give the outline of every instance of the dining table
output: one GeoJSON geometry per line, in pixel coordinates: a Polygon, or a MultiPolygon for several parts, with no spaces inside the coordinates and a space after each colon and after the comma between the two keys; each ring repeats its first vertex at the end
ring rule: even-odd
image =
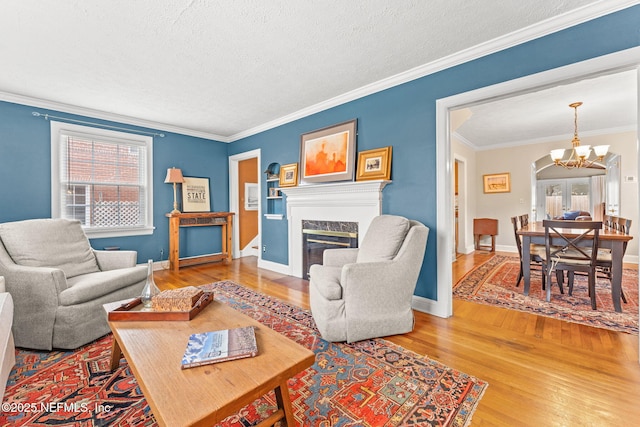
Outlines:
{"type": "MultiPolygon", "coordinates": [[[[622,312],[621,302],[623,266],[623,259],[627,244],[633,237],[621,231],[616,230],[612,228],[603,226],[599,233],[598,242],[598,247],[611,250],[612,265],[611,266],[611,280],[612,300],[616,312],[622,312]]],[[[536,221],[522,227],[516,233],[522,237],[523,260],[529,260],[531,244],[545,245],[545,228],[542,221],[536,221]]],[[[528,295],[530,288],[530,262],[522,262],[524,283],[524,295],[528,295]]],[[[579,230],[561,229],[561,232],[568,237],[576,237],[580,234],[579,230]]]]}

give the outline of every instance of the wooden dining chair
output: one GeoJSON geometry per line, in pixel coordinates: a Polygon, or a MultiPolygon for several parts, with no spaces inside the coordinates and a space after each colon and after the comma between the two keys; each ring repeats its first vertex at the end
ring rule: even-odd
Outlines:
{"type": "Polygon", "coordinates": [[[520,222],[520,226],[523,227],[528,225],[529,221],[529,216],[528,214],[524,214],[519,216],[520,222]]]}
{"type": "MultiPolygon", "coordinates": [[[[573,288],[573,272],[583,272],[588,274],[588,286],[592,309],[596,310],[596,294],[595,290],[599,232],[602,227],[602,221],[590,221],[544,220],[543,225],[545,229],[545,253],[544,270],[547,275],[548,285],[546,299],[549,303],[551,296],[551,277],[553,273],[567,271],[570,278],[569,287],[569,293],[572,294],[573,288]]],[[[562,292],[562,281],[557,282],[562,292]]]]}
{"type": "MultiPolygon", "coordinates": [[[[544,273],[542,270],[542,261],[543,263],[542,255],[545,248],[540,245],[531,245],[530,254],[530,265],[539,267],[542,273],[542,288],[544,291],[546,284],[546,278],[544,273]]],[[[520,261],[520,269],[516,284],[517,288],[524,277],[523,264],[523,256],[522,241],[520,235],[517,234],[518,228],[518,217],[514,216],[511,220],[513,226],[515,239],[520,261]]],[[[521,215],[519,219],[523,219],[521,215]]]]}
{"type": "MultiPolygon", "coordinates": [[[[597,262],[598,272],[601,273],[600,277],[604,277],[611,282],[611,274],[612,260],[611,251],[608,249],[599,248],[598,253],[597,262]]],[[[612,223],[611,228],[619,231],[629,236],[632,220],[619,217],[611,217],[612,223]]],[[[627,300],[623,290],[621,288],[621,299],[626,305],[627,300]]],[[[626,251],[627,245],[626,242],[623,246],[623,256],[626,251]]],[[[572,277],[569,277],[569,281],[571,281],[572,277]]]]}

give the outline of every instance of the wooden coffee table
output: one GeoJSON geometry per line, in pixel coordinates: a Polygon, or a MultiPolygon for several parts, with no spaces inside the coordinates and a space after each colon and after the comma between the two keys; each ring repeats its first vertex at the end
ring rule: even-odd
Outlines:
{"type": "Polygon", "coordinates": [[[212,426],[270,391],[275,390],[278,411],[258,426],[270,426],[279,420],[289,426],[295,425],[286,381],[315,362],[314,353],[247,316],[218,301],[213,301],[191,321],[110,321],[109,325],[114,335],[111,364],[112,369],[116,368],[123,353],[136,378],[160,426],[212,426]],[[193,333],[240,327],[255,325],[259,355],[253,357],[181,370],[181,361],[189,336],[193,333]]]}

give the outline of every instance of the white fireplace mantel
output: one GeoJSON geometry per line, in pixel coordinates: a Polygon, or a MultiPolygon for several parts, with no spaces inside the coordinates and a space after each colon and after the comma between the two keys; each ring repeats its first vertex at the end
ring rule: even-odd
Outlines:
{"type": "Polygon", "coordinates": [[[358,239],[360,244],[373,218],[380,215],[382,211],[382,190],[392,181],[384,180],[376,180],[374,181],[344,182],[324,184],[304,185],[280,189],[286,196],[288,227],[288,242],[289,264],[292,276],[303,277],[302,268],[302,220],[309,220],[358,222],[358,239]]]}

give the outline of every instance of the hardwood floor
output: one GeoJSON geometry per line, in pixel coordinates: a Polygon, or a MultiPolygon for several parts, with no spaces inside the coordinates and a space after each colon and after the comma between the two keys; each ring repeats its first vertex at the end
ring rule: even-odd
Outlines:
{"type": "MultiPolygon", "coordinates": [[[[420,312],[415,312],[416,322],[414,332],[404,335],[387,337],[388,340],[459,370],[487,381],[489,385],[473,417],[472,426],[605,426],[636,425],[640,424],[640,366],[638,362],[638,336],[604,330],[555,320],[534,315],[462,301],[453,300],[454,316],[445,320],[420,312]]],[[[235,260],[229,264],[219,263],[183,268],[177,274],[167,270],[157,271],[153,277],[161,289],[204,284],[222,280],[231,280],[308,310],[308,283],[304,280],[257,268],[255,256],[235,260]]],[[[454,282],[476,264],[488,259],[493,254],[481,251],[458,258],[453,265],[454,282]]]]}

